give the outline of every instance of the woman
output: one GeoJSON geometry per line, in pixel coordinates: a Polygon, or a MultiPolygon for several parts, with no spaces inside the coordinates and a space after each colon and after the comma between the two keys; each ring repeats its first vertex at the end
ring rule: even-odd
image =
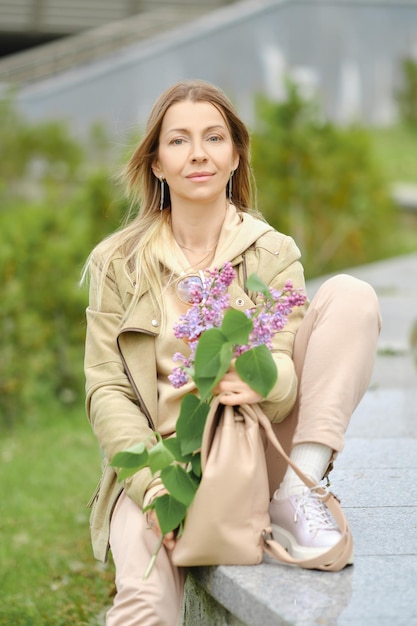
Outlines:
{"type": "MultiPolygon", "coordinates": [[[[251,180],[248,131],[223,93],[215,87],[202,81],[180,82],[163,93],[152,108],[145,135],[125,168],[125,179],[134,204],[141,209],[127,226],[97,246],[86,265],[91,277],[85,361],[88,415],[103,453],[103,475],[92,501],[91,529],[95,557],[104,560],[110,547],[115,564],[117,594],[107,616],[107,626],[178,625],[183,591],[183,573],[172,565],[169,554],[175,544],[174,533],[167,534],[149,579],[142,579],[161,532],[154,511],[146,516],[142,510],[163,488],[146,468],[120,484],[109,462],[117,452],[145,440],[155,444],[155,430],[167,437],[174,433],[182,395],[192,390],[192,383],[175,390],[169,381],[175,352],[184,352],[184,344],[174,337],[172,328],[185,306],[176,293],[178,278],[231,261],[238,276],[230,288],[231,306],[245,310],[256,305],[256,295],[245,292],[245,276],[255,272],[270,286],[281,290],[289,279],[296,288],[305,288],[299,250],[291,238],[279,233],[251,210],[251,180]]],[[[371,375],[380,323],[376,294],[370,286],[349,276],[339,276],[325,282],[309,306],[294,309],[284,330],[275,336],[273,355],[279,371],[278,381],[266,399],[261,397],[240,379],[235,370],[228,371],[215,390],[226,404],[261,403],[297,465],[318,484],[343,446],[350,415],[366,390],[371,375]]],[[[291,470],[284,470],[272,452],[269,457],[271,500],[270,512],[275,536],[296,558],[319,554],[338,541],[340,535],[316,491],[305,487],[291,470]]]]}

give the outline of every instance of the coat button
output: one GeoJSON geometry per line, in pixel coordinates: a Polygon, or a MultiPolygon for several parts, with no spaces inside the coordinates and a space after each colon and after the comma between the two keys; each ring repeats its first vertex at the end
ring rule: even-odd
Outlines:
{"type": "Polygon", "coordinates": [[[159,321],[155,319],[154,318],[151,322],[151,325],[154,327],[158,327],[159,325],[159,321]]]}
{"type": "Polygon", "coordinates": [[[239,306],[243,306],[244,304],[244,299],[240,298],[237,298],[235,302],[236,305],[239,306]]]}

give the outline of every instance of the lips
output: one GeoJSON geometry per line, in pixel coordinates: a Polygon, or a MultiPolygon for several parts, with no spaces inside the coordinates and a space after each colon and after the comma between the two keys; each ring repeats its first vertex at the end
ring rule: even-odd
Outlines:
{"type": "Polygon", "coordinates": [[[185,177],[188,179],[192,181],[198,182],[207,180],[213,176],[213,172],[204,171],[200,171],[202,172],[193,172],[185,177]]]}

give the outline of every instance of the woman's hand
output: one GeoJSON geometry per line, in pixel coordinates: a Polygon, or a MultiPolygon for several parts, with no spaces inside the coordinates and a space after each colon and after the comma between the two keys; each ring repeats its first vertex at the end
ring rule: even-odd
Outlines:
{"type": "MultiPolygon", "coordinates": [[[[158,518],[154,510],[150,510],[146,512],[146,517],[148,524],[149,528],[154,532],[159,539],[162,535],[160,528],[158,518]]],[[[165,535],[162,541],[163,545],[169,550],[173,550],[175,546],[176,542],[174,530],[165,535]]],[[[168,493],[165,489],[158,492],[155,497],[168,493]]]]}
{"type": "Polygon", "coordinates": [[[225,405],[234,406],[242,404],[253,404],[262,401],[262,396],[255,391],[246,383],[240,378],[233,366],[232,366],[212,392],[216,395],[222,394],[221,403],[225,405]]]}

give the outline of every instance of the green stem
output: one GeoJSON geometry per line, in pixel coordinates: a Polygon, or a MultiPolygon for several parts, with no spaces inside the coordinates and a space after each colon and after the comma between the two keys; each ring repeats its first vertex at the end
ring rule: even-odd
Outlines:
{"type": "Polygon", "coordinates": [[[155,550],[152,555],[150,562],[144,575],[144,580],[146,580],[149,576],[152,570],[154,565],[163,541],[163,535],[161,535],[159,539],[156,547],[155,550]]]}

